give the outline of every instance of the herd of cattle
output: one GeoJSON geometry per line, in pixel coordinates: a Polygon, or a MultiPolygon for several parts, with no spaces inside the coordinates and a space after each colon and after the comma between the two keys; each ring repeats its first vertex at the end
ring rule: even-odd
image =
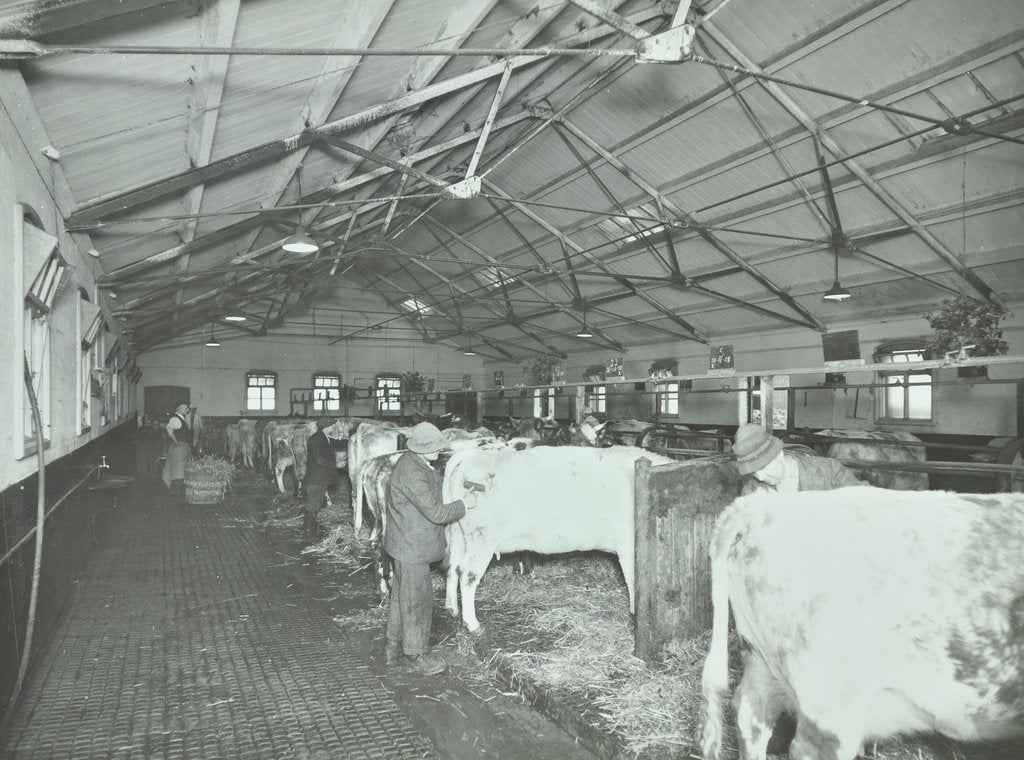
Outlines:
{"type": "MultiPolygon", "coordinates": [[[[741,757],[764,760],[775,721],[785,712],[797,718],[797,733],[789,752],[793,760],[853,760],[868,741],[903,733],[938,732],[963,741],[1024,737],[1024,494],[971,495],[929,491],[925,472],[855,470],[871,487],[793,494],[761,493],[737,499],[719,515],[709,548],[714,618],[712,645],[704,667],[703,753],[717,760],[722,749],[721,698],[727,687],[729,609],[746,647],[744,673],[733,697],[741,757]]],[[[446,527],[448,546],[446,609],[461,617],[470,633],[480,630],[474,604],[476,588],[493,557],[524,550],[546,554],[590,549],[616,554],[628,588],[631,613],[634,599],[634,464],[642,456],[659,465],[672,460],[636,446],[608,445],[609,428],[602,424],[555,425],[549,420],[510,420],[499,433],[450,425],[442,431],[450,446],[444,463],[443,500],[464,499],[470,508],[463,519],[446,527]]],[[[338,468],[347,467],[352,485],[353,527],[359,537],[365,507],[372,520],[370,539],[383,592],[386,574],[380,546],[386,518],[387,483],[409,430],[386,422],[343,418],[324,430],[336,443],[338,468]]],[[[317,429],[311,421],[268,422],[262,430],[250,419],[227,427],[228,454],[252,466],[260,451],[283,492],[285,468],[292,467],[299,483],[305,470],[306,439],[317,429]]],[[[822,437],[893,441],[880,447],[845,441],[832,442],[827,455],[846,460],[925,461],[925,450],[908,434],[828,430],[822,437]]],[[[621,426],[628,442],[640,444],[652,426],[634,421],[621,426]]]]}

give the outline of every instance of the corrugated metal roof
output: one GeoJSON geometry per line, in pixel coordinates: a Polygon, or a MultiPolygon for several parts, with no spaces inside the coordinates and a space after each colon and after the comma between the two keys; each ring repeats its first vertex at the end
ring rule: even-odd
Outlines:
{"type": "MultiPolygon", "coordinates": [[[[545,312],[576,300],[562,252],[570,256],[584,301],[627,291],[602,268],[634,277],[633,284],[713,338],[785,323],[726,301],[731,297],[794,318],[804,318],[731,259],[746,261],[823,323],[883,313],[911,312],[965,286],[948,259],[956,256],[1007,299],[1024,299],[1019,243],[1024,224],[1018,145],[997,138],[1023,133],[1021,7],[1015,0],[989,0],[966,15],[953,0],[931,2],[728,3],[697,34],[697,53],[729,63],[733,47],[758,66],[782,78],[889,104],[907,113],[896,114],[783,84],[779,86],[804,114],[794,115],[754,78],[695,62],[659,65],[601,56],[541,61],[513,72],[498,119],[532,108],[567,108],[564,117],[629,168],[630,178],[574,137],[561,138],[551,126],[524,142],[549,111],[490,135],[478,171],[516,202],[483,199],[443,201],[426,215],[465,237],[467,245],[418,216],[437,198],[437,188],[393,172],[359,183],[355,179],[412,153],[481,129],[502,68],[486,56],[230,56],[214,125],[211,162],[241,154],[202,182],[189,173],[190,107],[203,92],[197,73],[213,61],[179,53],[158,56],[54,55],[19,64],[28,90],[85,220],[98,197],[125,198],[122,209],[102,211],[92,237],[109,274],[159,254],[166,263],[142,267],[117,286],[119,298],[168,309],[163,337],[195,330],[216,317],[217,302],[250,290],[258,302],[293,291],[310,275],[334,301],[345,282],[392,302],[400,293],[453,306],[449,282],[468,292],[456,298],[466,321],[531,353],[541,347],[515,326],[495,327],[505,316],[504,296],[479,279],[489,257],[507,265],[511,303],[517,313],[545,312]],[[225,290],[232,256],[269,247],[259,261],[273,267],[274,247],[300,216],[283,209],[274,224],[230,212],[297,202],[299,164],[304,200],[351,178],[334,201],[414,194],[396,204],[386,235],[381,233],[392,204],[361,210],[352,239],[286,277],[234,264],[238,274],[261,271],[238,292],[225,290]],[[488,65],[493,76],[473,89],[441,94],[339,136],[377,153],[379,158],[356,156],[326,143],[274,149],[275,142],[488,65]],[[819,299],[833,278],[829,199],[805,116],[817,120],[845,243],[866,253],[842,253],[839,277],[856,297],[838,306],[819,299]],[[709,227],[709,240],[682,226],[647,235],[616,214],[674,218],[645,187],[709,227]],[[187,261],[172,255],[186,238],[191,187],[202,188],[188,272],[197,274],[177,293],[171,279],[187,261]],[[659,282],[672,268],[669,233],[682,274],[721,296],[659,282]],[[915,233],[877,237],[908,228],[907,212],[938,244],[915,233]],[[959,128],[952,119],[964,115],[996,138],[959,128]],[[149,182],[168,189],[140,197],[123,194],[149,182]],[[305,109],[311,101],[324,101],[308,123],[305,109]],[[339,256],[336,278],[322,276],[339,256]],[[334,103],[334,85],[346,85],[334,103]]],[[[261,0],[241,4],[230,36],[233,47],[305,47],[369,44],[381,51],[430,45],[480,47],[507,44],[512,30],[531,46],[600,27],[605,34],[584,44],[593,49],[631,44],[577,7],[561,1],[535,10],[529,2],[394,0],[384,7],[319,0],[288,4],[261,0]],[[348,28],[353,13],[374,14],[361,35],[348,28]]],[[[114,0],[99,0],[88,7],[89,25],[65,29],[49,15],[47,42],[166,46],[211,45],[203,6],[187,3],[123,15],[114,0]]],[[[637,295],[609,302],[595,321],[622,342],[660,342],[682,328],[637,295]]],[[[555,310],[530,330],[561,351],[588,348],[569,336],[575,320],[555,310]]],[[[349,206],[302,212],[314,234],[338,241],[347,233],[349,206]]],[[[414,168],[458,179],[477,145],[475,138],[414,168]]],[[[145,348],[163,338],[151,320],[141,322],[145,348]]],[[[650,12],[650,3],[614,3],[624,14],[650,12]]],[[[438,314],[423,322],[428,330],[450,330],[451,322],[438,314]]],[[[4,8],[24,9],[0,0],[0,22],[25,22],[4,8]]],[[[667,10],[643,23],[652,30],[671,23],[667,10]]]]}

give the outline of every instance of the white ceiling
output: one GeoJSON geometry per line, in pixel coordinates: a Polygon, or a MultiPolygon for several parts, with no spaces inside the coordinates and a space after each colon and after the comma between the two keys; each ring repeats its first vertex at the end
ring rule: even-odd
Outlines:
{"type": "Polygon", "coordinates": [[[378,324],[442,345],[473,344],[481,354],[505,359],[678,339],[705,341],[788,324],[822,332],[835,322],[923,311],[958,293],[1006,305],[1024,300],[1024,58],[1024,5],[1017,0],[817,0],[707,0],[685,4],[611,0],[195,0],[171,3],[154,0],[0,1],[0,37],[41,44],[3,84],[5,100],[20,96],[54,148],[75,207],[65,222],[99,252],[105,287],[136,352],[169,342],[198,341],[213,321],[238,335],[273,333],[288,315],[311,309],[336,316],[341,335],[358,335],[378,324]],[[635,52],[646,36],[680,34],[684,22],[696,31],[689,57],[666,63],[640,62],[635,52]],[[464,178],[490,111],[496,118],[478,160],[483,192],[469,200],[443,199],[444,187],[464,178]],[[285,254],[279,247],[299,218],[324,247],[314,256],[285,254]],[[841,283],[854,297],[840,305],[820,298],[833,282],[836,249],[841,283]],[[413,296],[430,309],[422,316],[401,305],[413,296]],[[221,322],[230,310],[249,315],[242,325],[221,322]],[[573,337],[585,315],[596,336],[573,337]]]}

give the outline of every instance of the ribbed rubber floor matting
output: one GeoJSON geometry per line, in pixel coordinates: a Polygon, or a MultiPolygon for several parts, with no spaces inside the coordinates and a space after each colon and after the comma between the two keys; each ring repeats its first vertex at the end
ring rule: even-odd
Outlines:
{"type": "Polygon", "coordinates": [[[83,579],[14,713],[1,755],[8,758],[399,758],[435,757],[431,743],[420,735],[322,610],[312,607],[304,591],[288,588],[287,576],[274,567],[284,561],[231,506],[158,506],[126,498],[109,519],[107,536],[90,558],[83,579]]]}

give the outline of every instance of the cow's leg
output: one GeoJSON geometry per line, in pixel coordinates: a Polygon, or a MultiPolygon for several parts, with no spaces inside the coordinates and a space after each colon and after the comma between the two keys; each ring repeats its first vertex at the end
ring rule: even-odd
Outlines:
{"type": "Polygon", "coordinates": [[[445,610],[456,619],[459,615],[458,587],[462,564],[465,558],[465,544],[461,526],[448,525],[445,530],[447,539],[447,556],[445,598],[445,610]]]}
{"type": "MultiPolygon", "coordinates": [[[[635,584],[635,548],[633,535],[631,534],[626,541],[621,542],[617,551],[617,555],[627,588],[629,608],[630,614],[635,614],[636,593],[635,584]]],[[[632,524],[632,517],[629,522],[632,524]]]]}
{"type": "Polygon", "coordinates": [[[277,462],[274,469],[275,477],[280,494],[285,492],[285,487],[283,477],[285,470],[290,463],[282,459],[277,462]]]}
{"type": "Polygon", "coordinates": [[[477,633],[480,629],[480,624],[475,612],[475,593],[478,585],[489,564],[494,552],[493,547],[489,546],[485,549],[479,547],[473,548],[467,547],[466,555],[459,572],[459,587],[462,598],[462,617],[469,633],[477,633]]]}
{"type": "Polygon", "coordinates": [[[763,660],[756,652],[751,652],[745,659],[743,675],[733,697],[733,705],[736,717],[740,755],[742,760],[766,760],[767,747],[777,720],[787,707],[789,702],[784,691],[763,660]]]}

